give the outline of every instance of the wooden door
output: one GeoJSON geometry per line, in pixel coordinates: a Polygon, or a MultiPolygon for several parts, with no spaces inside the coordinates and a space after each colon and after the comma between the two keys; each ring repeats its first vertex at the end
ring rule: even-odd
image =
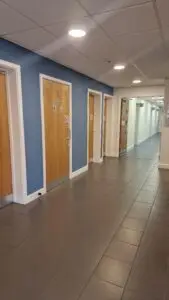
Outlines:
{"type": "Polygon", "coordinates": [[[7,195],[8,196],[12,194],[12,179],[11,160],[10,145],[9,126],[8,112],[7,99],[6,82],[6,78],[5,74],[1,73],[0,73],[0,200],[5,199],[7,195]]]}
{"type": "Polygon", "coordinates": [[[93,157],[93,153],[94,137],[94,95],[90,94],[89,95],[89,147],[88,145],[89,149],[89,162],[92,161],[93,157]]]}
{"type": "Polygon", "coordinates": [[[120,143],[119,147],[120,149],[120,153],[122,153],[126,152],[127,148],[127,133],[128,121],[129,105],[129,100],[127,99],[122,99],[121,106],[121,113],[120,130],[120,143]]]}
{"type": "Polygon", "coordinates": [[[50,189],[57,185],[59,181],[69,177],[69,151],[70,129],[69,101],[69,87],[68,85],[45,79],[43,82],[44,108],[45,134],[46,165],[46,178],[47,188],[50,189]]]}
{"type": "Polygon", "coordinates": [[[107,120],[107,103],[108,99],[106,98],[105,97],[104,104],[104,126],[103,141],[103,152],[104,156],[106,152],[106,134],[107,120]]]}

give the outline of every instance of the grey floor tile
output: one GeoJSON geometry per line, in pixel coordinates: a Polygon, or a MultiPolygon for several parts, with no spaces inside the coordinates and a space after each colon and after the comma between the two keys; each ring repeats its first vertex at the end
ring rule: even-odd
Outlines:
{"type": "Polygon", "coordinates": [[[125,242],[129,244],[137,246],[139,245],[142,234],[142,232],[141,231],[137,231],[125,228],[121,228],[118,232],[115,238],[120,241],[125,242]]]}
{"type": "Polygon", "coordinates": [[[120,287],[124,287],[128,277],[129,273],[131,269],[130,265],[126,263],[115,260],[108,257],[103,257],[96,271],[95,275],[102,280],[105,281],[112,283],[120,287]]]}
{"type": "Polygon", "coordinates": [[[135,203],[132,207],[128,215],[128,217],[132,218],[141,219],[148,219],[151,209],[151,205],[147,203],[145,203],[135,202],[135,203]]]}
{"type": "Polygon", "coordinates": [[[83,293],[79,300],[120,300],[122,295],[123,289],[117,286],[101,280],[94,276],[89,283],[83,293]]]}
{"type": "Polygon", "coordinates": [[[155,192],[154,192],[147,190],[141,190],[138,195],[136,199],[136,202],[139,202],[152,204],[154,202],[155,196],[155,192]]]}
{"type": "Polygon", "coordinates": [[[125,219],[122,225],[125,229],[126,228],[138,231],[144,231],[147,221],[144,219],[127,218],[126,218],[125,219]]]}
{"type": "Polygon", "coordinates": [[[132,263],[135,257],[137,251],[137,247],[133,245],[125,243],[120,241],[114,240],[110,245],[108,248],[106,252],[106,255],[114,259],[128,263],[132,263]]]}
{"type": "Polygon", "coordinates": [[[142,186],[147,192],[155,190],[159,184],[154,212],[154,216],[150,218],[138,252],[135,258],[136,268],[129,278],[130,285],[129,289],[135,288],[134,300],[142,300],[142,290],[146,291],[144,300],[149,295],[148,300],[157,300],[152,295],[158,299],[160,295],[164,295],[165,285],[169,282],[166,272],[168,261],[169,245],[168,241],[169,215],[167,210],[169,198],[168,193],[169,172],[162,172],[153,164],[157,161],[158,143],[158,136],[140,145],[119,159],[115,158],[105,158],[103,164],[91,164],[87,173],[58,187],[37,201],[33,202],[26,206],[12,205],[0,210],[0,299],[5,300],[77,300],[83,289],[86,285],[83,297],[100,299],[120,299],[122,288],[126,282],[132,265],[123,260],[131,261],[135,247],[126,245],[138,243],[140,232],[143,231],[153,203],[136,202],[128,215],[129,210],[136,197],[139,190],[142,186]],[[106,257],[102,258],[108,245],[117,232],[123,219],[123,230],[119,235],[120,241],[116,239],[116,246],[112,246],[108,254],[114,258],[106,257]],[[87,285],[89,279],[96,272],[96,277],[87,285]],[[118,246],[122,243],[127,243],[122,247],[118,246]]]}
{"type": "Polygon", "coordinates": [[[156,295],[155,294],[151,294],[148,292],[144,291],[140,292],[131,290],[125,290],[123,296],[121,300],[163,300],[166,298],[160,298],[156,295]]]}

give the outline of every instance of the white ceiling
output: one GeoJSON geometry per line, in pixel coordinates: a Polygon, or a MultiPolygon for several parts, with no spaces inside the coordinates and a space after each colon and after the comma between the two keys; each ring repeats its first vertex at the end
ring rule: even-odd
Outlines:
{"type": "Polygon", "coordinates": [[[169,76],[169,0],[60,0],[0,0],[0,36],[41,54],[53,60],[114,87],[124,87],[131,86],[132,80],[138,77],[142,79],[142,85],[155,85],[164,83],[164,78],[169,76]],[[67,33],[69,28],[79,27],[83,28],[87,31],[87,35],[83,39],[77,40],[69,37],[67,33]],[[121,72],[116,72],[112,70],[115,63],[125,63],[127,66],[125,70],[121,72]]]}

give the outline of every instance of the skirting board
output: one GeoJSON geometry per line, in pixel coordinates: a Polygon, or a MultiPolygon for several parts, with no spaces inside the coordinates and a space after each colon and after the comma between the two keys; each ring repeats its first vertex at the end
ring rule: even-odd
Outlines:
{"type": "Polygon", "coordinates": [[[24,202],[25,205],[31,202],[40,197],[40,196],[45,194],[45,189],[43,188],[27,196],[24,202]],[[40,194],[42,195],[39,195],[40,194]]]}
{"type": "Polygon", "coordinates": [[[103,157],[98,159],[93,159],[93,162],[96,163],[102,163],[103,161],[103,157]]]}
{"type": "Polygon", "coordinates": [[[164,169],[169,170],[169,164],[165,164],[159,163],[158,168],[160,169],[164,169]]]}
{"type": "Polygon", "coordinates": [[[114,152],[114,153],[109,154],[111,153],[108,153],[104,156],[106,157],[119,158],[119,153],[114,152]]]}
{"type": "Polygon", "coordinates": [[[75,177],[80,175],[87,171],[88,171],[88,165],[85,166],[73,172],[71,176],[71,179],[75,178],[75,177]]]}
{"type": "Polygon", "coordinates": [[[127,151],[129,151],[133,149],[134,147],[134,145],[130,145],[132,146],[127,147],[127,151]]]}

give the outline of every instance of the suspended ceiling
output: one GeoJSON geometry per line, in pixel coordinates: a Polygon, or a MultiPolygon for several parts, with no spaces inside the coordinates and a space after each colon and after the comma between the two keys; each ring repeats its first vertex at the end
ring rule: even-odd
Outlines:
{"type": "Polygon", "coordinates": [[[133,79],[138,78],[142,79],[142,85],[160,85],[164,84],[164,78],[169,77],[169,0],[154,0],[150,1],[142,0],[47,0],[6,0],[0,2],[0,36],[62,64],[107,84],[114,87],[126,87],[130,86],[133,79]],[[88,32],[84,38],[77,40],[68,36],[68,30],[75,27],[83,28],[88,32]],[[127,66],[125,70],[121,72],[115,72],[112,66],[116,63],[125,63],[127,66]]]}

